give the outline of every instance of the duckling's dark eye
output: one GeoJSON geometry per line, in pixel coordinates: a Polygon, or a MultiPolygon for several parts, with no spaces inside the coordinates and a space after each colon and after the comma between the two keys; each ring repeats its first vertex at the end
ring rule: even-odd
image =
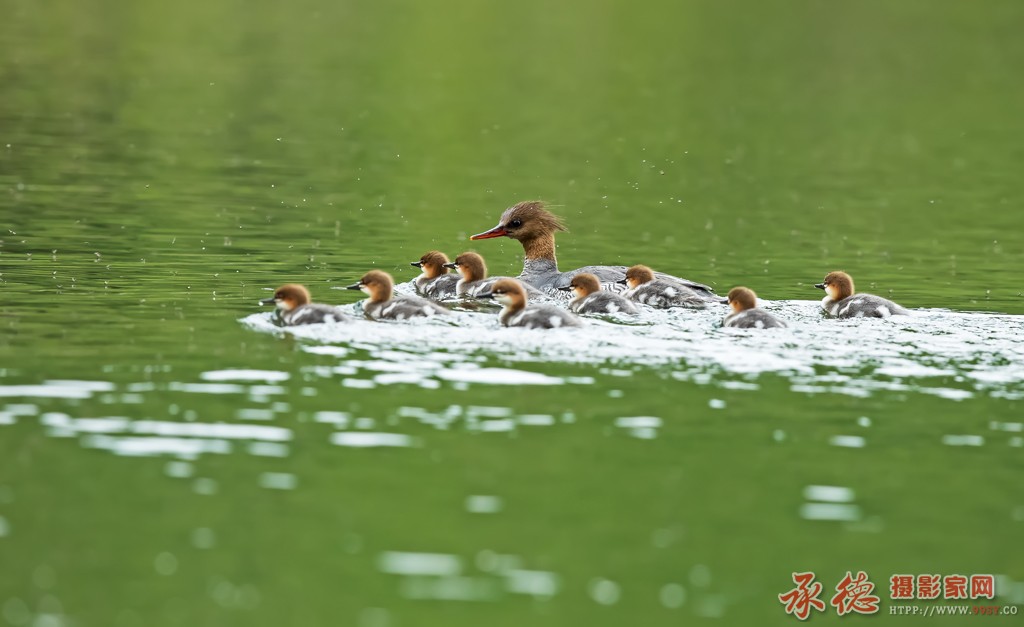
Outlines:
{"type": "Polygon", "coordinates": [[[508,224],[513,228],[517,228],[521,227],[522,223],[520,219],[514,219],[508,224]]]}

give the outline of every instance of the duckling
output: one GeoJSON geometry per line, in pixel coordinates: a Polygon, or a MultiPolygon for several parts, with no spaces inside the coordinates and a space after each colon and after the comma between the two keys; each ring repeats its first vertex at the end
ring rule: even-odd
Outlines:
{"type": "Polygon", "coordinates": [[[350,322],[351,318],[338,307],[322,304],[312,304],[310,293],[305,286],[297,284],[287,284],[277,288],[273,297],[258,301],[262,305],[276,305],[280,321],[286,326],[292,326],[330,322],[350,322]]]}
{"type": "Polygon", "coordinates": [[[826,275],[822,283],[814,284],[816,288],[825,290],[827,295],[821,302],[823,309],[832,316],[840,318],[869,317],[887,318],[893,315],[910,315],[910,311],[889,300],[870,294],[855,294],[853,279],[846,272],[836,271],[826,275]]]}
{"type": "Polygon", "coordinates": [[[704,308],[706,301],[706,297],[702,297],[686,285],[672,280],[661,278],[656,278],[654,273],[649,267],[642,265],[635,265],[626,270],[625,277],[620,283],[625,283],[630,289],[623,295],[631,300],[659,308],[683,307],[698,308],[704,308]]]}
{"type": "Polygon", "coordinates": [[[347,289],[360,290],[370,296],[364,306],[364,312],[366,316],[375,319],[404,320],[416,317],[427,317],[435,315],[445,315],[450,313],[448,309],[434,302],[412,295],[393,295],[393,279],[387,272],[375,270],[367,273],[356,283],[347,287],[347,289]]]}
{"type": "Polygon", "coordinates": [[[638,310],[632,302],[619,294],[601,289],[598,277],[589,273],[583,273],[573,276],[568,287],[558,288],[563,291],[572,291],[575,297],[569,304],[569,310],[578,314],[596,313],[601,314],[612,314],[616,313],[637,314],[638,310]]]}
{"type": "Polygon", "coordinates": [[[583,325],[578,317],[562,309],[549,305],[528,305],[527,291],[517,279],[503,278],[494,283],[490,290],[476,295],[480,299],[493,298],[504,306],[499,315],[499,320],[505,327],[520,327],[534,329],[546,329],[564,327],[578,327],[583,325]]]}
{"type": "MultiPolygon", "coordinates": [[[[590,273],[598,277],[599,281],[617,292],[627,268],[622,266],[588,266],[565,272],[559,272],[555,251],[555,233],[567,230],[561,219],[547,210],[543,201],[524,201],[516,204],[504,211],[497,226],[487,231],[471,236],[471,241],[501,237],[509,237],[520,242],[525,253],[523,269],[518,279],[548,293],[568,286],[573,276],[580,273],[590,273]]],[[[674,276],[658,273],[658,278],[678,282],[700,297],[713,302],[724,302],[709,286],[674,276]]]]}
{"type": "Polygon", "coordinates": [[[756,307],[757,295],[747,287],[735,287],[727,294],[728,302],[733,311],[723,319],[723,327],[748,328],[787,328],[786,324],[762,309],[756,307]]]}
{"type": "Polygon", "coordinates": [[[423,273],[415,279],[415,285],[417,292],[426,297],[437,300],[454,297],[456,293],[456,285],[458,281],[458,277],[448,272],[449,259],[443,252],[434,250],[426,253],[416,262],[411,262],[410,265],[421,268],[423,273]]]}
{"type": "MultiPolygon", "coordinates": [[[[456,294],[461,297],[474,297],[483,292],[488,291],[498,281],[506,277],[499,276],[495,277],[488,277],[486,265],[482,256],[474,252],[464,252],[456,257],[455,262],[447,263],[446,267],[454,269],[462,276],[456,285],[456,294]]],[[[524,284],[523,286],[527,291],[529,297],[536,299],[546,296],[534,287],[524,284]]]]}

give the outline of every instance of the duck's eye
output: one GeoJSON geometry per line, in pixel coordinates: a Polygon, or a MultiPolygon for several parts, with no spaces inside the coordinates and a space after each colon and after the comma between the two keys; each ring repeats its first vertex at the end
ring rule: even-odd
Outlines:
{"type": "Polygon", "coordinates": [[[509,226],[513,228],[517,228],[521,227],[522,223],[520,219],[513,219],[509,224],[509,226]]]}

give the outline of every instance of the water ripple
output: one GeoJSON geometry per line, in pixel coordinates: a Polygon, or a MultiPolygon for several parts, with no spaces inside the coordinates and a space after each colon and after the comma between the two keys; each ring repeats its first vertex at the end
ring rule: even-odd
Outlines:
{"type": "Polygon", "coordinates": [[[1024,324],[1020,316],[924,310],[903,318],[838,320],[823,318],[815,301],[767,301],[764,307],[790,323],[790,328],[767,330],[724,329],[717,326],[725,308],[702,311],[678,310],[646,310],[629,326],[592,318],[584,328],[543,331],[501,328],[494,315],[456,311],[446,320],[419,320],[407,323],[380,323],[360,320],[349,324],[281,328],[274,326],[268,313],[254,314],[241,321],[256,331],[289,334],[309,342],[303,349],[312,353],[350,357],[354,351],[367,351],[369,359],[348,359],[339,364],[348,374],[375,373],[348,379],[366,387],[400,383],[436,387],[438,381],[461,383],[552,385],[566,383],[592,383],[584,378],[568,379],[524,371],[484,367],[481,363],[495,359],[506,364],[552,363],[604,365],[602,371],[613,376],[628,376],[636,368],[673,367],[673,379],[757,389],[752,379],[769,372],[790,378],[793,391],[810,394],[835,393],[864,398],[880,390],[901,391],[914,390],[952,400],[969,399],[977,393],[1016,398],[1024,394],[1024,348],[1019,340],[1024,324]]]}

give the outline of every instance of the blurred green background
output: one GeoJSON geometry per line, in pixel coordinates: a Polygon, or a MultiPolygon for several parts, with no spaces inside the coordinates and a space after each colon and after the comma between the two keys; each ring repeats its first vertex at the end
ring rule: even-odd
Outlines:
{"type": "MultiPolygon", "coordinates": [[[[643,263],[727,290],[742,282],[767,299],[816,299],[812,285],[831,269],[846,268],[864,288],[911,306],[1022,314],[1024,123],[1024,6],[1017,0],[817,2],[380,0],[352,2],[5,0],[0,28],[0,384],[0,554],[0,619],[14,626],[249,625],[669,625],[704,620],[735,624],[794,624],[777,603],[794,570],[816,570],[827,591],[849,570],[866,569],[886,600],[889,574],[993,572],[1024,581],[1020,439],[997,434],[986,447],[943,448],[941,434],[987,432],[991,423],[1020,420],[1019,393],[954,400],[883,391],[868,398],[794,392],[784,377],[762,376],[757,392],[674,380],[658,369],[636,368],[625,377],[594,367],[552,363],[535,367],[546,374],[594,377],[596,384],[522,390],[506,386],[346,388],[337,357],[312,354],[290,339],[255,333],[238,324],[268,288],[287,281],[305,282],[322,301],[353,302],[359,295],[328,290],[375,266],[411,279],[407,263],[433,247],[455,255],[515,201],[543,197],[571,226],[558,248],[564,270],[588,263],[643,263]],[[247,421],[245,410],[264,410],[295,435],[284,458],[245,454],[243,446],[178,467],[164,457],[125,458],[78,445],[45,414],[210,423],[247,421]],[[407,425],[399,406],[442,412],[450,406],[507,408],[514,415],[551,414],[556,425],[496,435],[407,425]],[[429,599],[380,563],[389,550],[457,555],[465,578],[450,585],[471,600],[429,599]],[[344,411],[423,438],[413,450],[344,449],[327,444],[332,427],[315,419],[323,411],[344,411]],[[805,485],[852,486],[865,517],[854,523],[809,521],[797,515],[805,485]],[[187,390],[205,371],[250,367],[289,375],[278,387],[212,395],[187,390]],[[519,569],[556,573],[553,595],[509,593],[493,563],[513,554],[519,569]],[[665,422],[653,440],[622,436],[616,417],[658,415],[665,422]],[[858,429],[859,417],[871,417],[872,445],[859,451],[830,448],[828,438],[858,429]],[[74,398],[13,387],[55,380],[99,381],[74,398]],[[499,495],[502,511],[489,515],[466,511],[472,495],[499,495]],[[267,472],[298,478],[292,491],[261,488],[267,472]]],[[[518,274],[521,249],[506,239],[479,245],[494,273],[518,274]]]]}

